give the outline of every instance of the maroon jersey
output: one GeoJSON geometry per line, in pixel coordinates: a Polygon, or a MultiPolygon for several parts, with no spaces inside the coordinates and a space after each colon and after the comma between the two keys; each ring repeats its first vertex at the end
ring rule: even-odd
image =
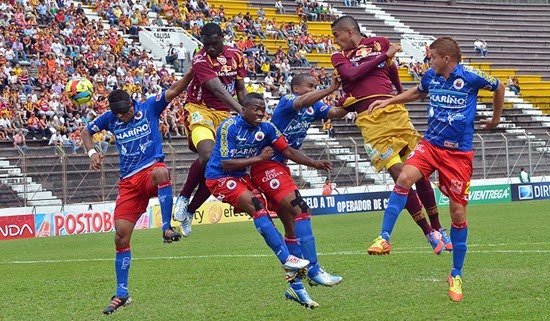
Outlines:
{"type": "Polygon", "coordinates": [[[229,111],[230,107],[226,105],[209,90],[204,84],[209,80],[218,77],[229,94],[233,96],[236,94],[236,80],[240,80],[247,76],[244,64],[244,59],[241,51],[232,47],[224,46],[223,52],[216,58],[212,58],[202,49],[193,57],[192,64],[193,78],[188,88],[186,102],[206,105],[209,108],[222,111],[229,111]]]}
{"type": "Polygon", "coordinates": [[[402,91],[402,86],[400,82],[397,68],[392,59],[388,59],[386,53],[390,46],[388,39],[383,37],[371,37],[362,39],[358,47],[350,50],[336,52],[332,54],[331,59],[333,65],[337,70],[342,79],[342,87],[345,95],[339,100],[338,105],[359,113],[367,109],[370,103],[382,97],[393,97],[394,87],[400,92],[402,91]],[[357,73],[357,66],[365,67],[360,73],[357,73]]]}

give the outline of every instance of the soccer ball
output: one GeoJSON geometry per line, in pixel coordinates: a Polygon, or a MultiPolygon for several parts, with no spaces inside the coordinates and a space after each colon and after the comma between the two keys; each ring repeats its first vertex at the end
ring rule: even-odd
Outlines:
{"type": "Polygon", "coordinates": [[[92,98],[93,90],[93,85],[88,79],[84,78],[70,80],[67,84],[65,88],[66,93],[73,103],[80,105],[85,104],[92,98]]]}

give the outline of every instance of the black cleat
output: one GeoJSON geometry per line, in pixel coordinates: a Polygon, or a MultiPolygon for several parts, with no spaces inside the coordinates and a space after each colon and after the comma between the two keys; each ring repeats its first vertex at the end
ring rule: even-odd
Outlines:
{"type": "Polygon", "coordinates": [[[123,297],[119,297],[113,296],[111,302],[103,311],[103,313],[107,315],[111,314],[119,309],[128,305],[131,304],[132,300],[128,294],[127,296],[123,297]]]}
{"type": "Polygon", "coordinates": [[[173,228],[169,228],[163,232],[163,239],[164,243],[168,243],[177,242],[181,239],[182,235],[179,233],[173,230],[173,228]]]}

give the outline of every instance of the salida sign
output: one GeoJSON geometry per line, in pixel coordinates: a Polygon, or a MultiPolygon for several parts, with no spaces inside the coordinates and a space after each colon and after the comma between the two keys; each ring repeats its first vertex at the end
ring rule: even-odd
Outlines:
{"type": "Polygon", "coordinates": [[[31,214],[27,215],[6,216],[0,217],[0,240],[14,239],[25,238],[30,238],[35,237],[34,218],[35,217],[31,214]]]}

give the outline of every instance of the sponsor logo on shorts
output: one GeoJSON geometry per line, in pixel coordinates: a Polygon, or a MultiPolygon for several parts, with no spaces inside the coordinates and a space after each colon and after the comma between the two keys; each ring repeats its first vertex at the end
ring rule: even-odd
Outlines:
{"type": "Polygon", "coordinates": [[[522,200],[529,199],[533,199],[533,190],[532,185],[521,185],[519,186],[518,187],[518,191],[519,199],[522,200]]]}
{"type": "Polygon", "coordinates": [[[264,139],[265,135],[262,131],[258,131],[255,135],[256,136],[254,136],[257,141],[262,141],[264,139]]]}
{"type": "Polygon", "coordinates": [[[379,153],[377,149],[372,147],[372,145],[367,143],[366,145],[365,143],[365,149],[368,156],[371,160],[375,157],[379,155],[379,153]]]}
{"type": "Polygon", "coordinates": [[[451,192],[453,192],[457,194],[461,194],[463,190],[464,183],[461,181],[455,180],[451,180],[451,184],[450,188],[451,192]]]}
{"type": "Polygon", "coordinates": [[[453,148],[455,149],[459,147],[459,143],[455,142],[444,141],[444,147],[449,148],[453,148]]]}
{"type": "Polygon", "coordinates": [[[389,158],[392,154],[393,153],[393,149],[392,147],[388,147],[387,152],[381,155],[380,156],[381,159],[385,159],[389,158]]]}
{"type": "Polygon", "coordinates": [[[278,179],[274,179],[270,181],[270,187],[273,189],[278,189],[280,185],[280,183],[278,179]]]}
{"type": "Polygon", "coordinates": [[[233,180],[228,180],[226,183],[226,187],[230,190],[232,190],[236,188],[237,187],[237,183],[233,180]]]}

